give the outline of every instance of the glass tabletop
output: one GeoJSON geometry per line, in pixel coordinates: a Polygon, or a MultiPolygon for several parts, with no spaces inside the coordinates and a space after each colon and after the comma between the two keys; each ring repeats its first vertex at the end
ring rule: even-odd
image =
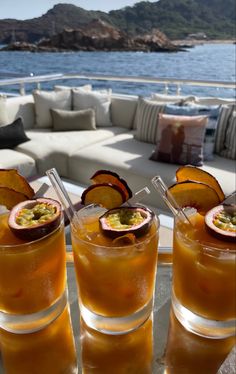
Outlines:
{"type": "MultiPolygon", "coordinates": [[[[121,374],[131,373],[140,374],[177,374],[181,373],[192,374],[198,373],[216,374],[235,344],[235,338],[219,340],[206,339],[195,335],[185,330],[176,319],[171,308],[171,296],[172,264],[164,262],[167,257],[161,256],[157,269],[156,286],[153,314],[147,322],[139,329],[131,333],[119,336],[104,335],[89,328],[80,320],[75,282],[75,276],[72,262],[68,264],[68,278],[71,313],[78,360],[79,373],[98,374],[114,373],[121,374]]],[[[161,248],[160,252],[168,255],[168,248],[161,248]]],[[[232,374],[232,364],[230,369],[221,373],[232,374]]],[[[234,356],[230,359],[233,363],[234,356]]]]}
{"type": "MultiPolygon", "coordinates": [[[[231,354],[226,366],[220,367],[234,347],[235,342],[234,338],[219,340],[206,339],[192,334],[185,330],[176,319],[171,309],[171,291],[172,269],[170,249],[161,247],[157,272],[153,315],[138,329],[128,334],[112,336],[103,334],[88,328],[80,318],[77,296],[73,259],[70,252],[72,247],[68,247],[67,266],[69,301],[78,362],[78,374],[178,374],[193,374],[197,373],[216,374],[234,374],[235,353],[231,354]]],[[[0,374],[4,373],[0,360],[0,374]]]]}

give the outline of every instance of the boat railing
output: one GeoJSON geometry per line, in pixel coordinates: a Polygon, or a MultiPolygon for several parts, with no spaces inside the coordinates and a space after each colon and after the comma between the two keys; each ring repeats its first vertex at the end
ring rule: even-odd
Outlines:
{"type": "Polygon", "coordinates": [[[117,82],[138,83],[149,84],[157,84],[164,86],[164,93],[168,94],[168,90],[170,85],[175,86],[176,90],[176,94],[179,95],[181,90],[181,86],[198,86],[208,88],[217,88],[232,89],[236,90],[236,83],[229,81],[218,81],[196,80],[183,79],[169,78],[158,78],[146,76],[124,76],[108,75],[86,74],[71,73],[69,74],[57,73],[59,74],[54,74],[40,75],[36,76],[32,74],[26,77],[14,78],[0,79],[0,87],[15,85],[19,85],[19,95],[25,95],[25,85],[31,83],[36,84],[37,89],[41,89],[41,83],[46,82],[62,80],[73,80],[102,81],[106,82],[110,81],[117,82]]]}

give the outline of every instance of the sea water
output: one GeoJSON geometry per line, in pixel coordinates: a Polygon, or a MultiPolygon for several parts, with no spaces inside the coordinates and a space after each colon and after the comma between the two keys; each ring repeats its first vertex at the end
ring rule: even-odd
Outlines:
{"type": "MultiPolygon", "coordinates": [[[[225,81],[235,82],[235,52],[236,44],[231,44],[208,44],[198,45],[183,52],[171,53],[115,52],[71,52],[49,53],[13,52],[0,52],[0,79],[8,73],[20,74],[18,76],[40,75],[62,73],[95,74],[129,76],[147,76],[157,78],[170,78],[200,80],[225,81]]],[[[56,84],[68,84],[79,85],[91,82],[95,89],[104,88],[112,88],[113,92],[140,95],[148,95],[153,92],[163,92],[165,87],[162,85],[122,82],[88,81],[69,80],[71,81],[57,81],[41,84],[41,89],[50,89],[56,84]]],[[[182,94],[186,94],[206,96],[234,97],[236,92],[232,89],[192,87],[187,86],[182,88],[182,94]]],[[[19,88],[10,86],[12,87],[4,87],[4,91],[17,93],[19,88]]],[[[175,93],[177,87],[171,84],[168,88],[170,93],[175,93]]],[[[26,88],[29,92],[36,85],[27,85],[26,88]]]]}

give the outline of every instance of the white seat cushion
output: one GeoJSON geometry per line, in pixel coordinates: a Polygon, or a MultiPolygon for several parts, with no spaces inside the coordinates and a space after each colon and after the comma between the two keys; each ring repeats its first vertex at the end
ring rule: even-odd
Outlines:
{"type": "Polygon", "coordinates": [[[36,174],[36,167],[35,162],[33,158],[23,153],[19,152],[15,150],[7,149],[1,149],[0,152],[0,169],[11,169],[9,168],[17,169],[22,176],[28,177],[36,174]]]}

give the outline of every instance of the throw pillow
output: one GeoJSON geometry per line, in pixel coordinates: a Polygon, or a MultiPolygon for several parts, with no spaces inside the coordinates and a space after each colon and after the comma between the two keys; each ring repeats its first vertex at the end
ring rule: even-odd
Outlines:
{"type": "Polygon", "coordinates": [[[228,106],[222,106],[220,112],[217,123],[216,135],[215,140],[215,153],[219,155],[221,155],[221,151],[225,150],[225,145],[226,133],[229,123],[229,121],[233,113],[236,109],[236,105],[232,105],[228,106]]]}
{"type": "Polygon", "coordinates": [[[12,123],[8,125],[2,126],[0,128],[0,149],[7,149],[5,148],[11,149],[17,146],[18,145],[30,140],[26,135],[24,129],[24,128],[21,116],[12,123]]]}
{"type": "Polygon", "coordinates": [[[214,146],[216,130],[217,122],[220,110],[220,106],[216,105],[212,105],[206,106],[194,104],[190,104],[181,106],[172,104],[166,105],[164,113],[174,115],[185,115],[189,116],[204,115],[208,115],[208,122],[206,128],[204,140],[203,153],[204,161],[209,161],[214,159],[214,146]]]}
{"type": "Polygon", "coordinates": [[[52,120],[53,124],[53,130],[55,131],[59,131],[82,130],[95,130],[96,128],[95,117],[95,112],[93,109],[89,109],[78,111],[70,111],[55,109],[51,109],[52,120]]]}
{"type": "Polygon", "coordinates": [[[135,137],[138,140],[145,142],[156,144],[157,138],[158,119],[158,115],[164,111],[164,106],[143,98],[139,98],[136,114],[137,130],[135,137]]]}
{"type": "Polygon", "coordinates": [[[6,106],[6,97],[4,96],[0,96],[0,126],[3,126],[9,123],[8,118],[6,106]]]}
{"type": "Polygon", "coordinates": [[[234,110],[228,120],[227,126],[225,134],[224,149],[221,150],[220,155],[227,158],[231,159],[236,160],[236,110],[234,110]]]}
{"type": "Polygon", "coordinates": [[[159,118],[157,134],[157,146],[150,158],[151,160],[186,165],[184,164],[189,164],[201,167],[203,158],[203,144],[206,124],[208,120],[206,116],[178,116],[162,114],[159,114],[159,118]]]}
{"type": "Polygon", "coordinates": [[[96,126],[110,126],[112,125],[110,117],[111,95],[110,93],[103,93],[94,91],[88,92],[84,90],[80,90],[72,89],[73,97],[73,110],[94,109],[96,118],[96,126]]]}
{"type": "Polygon", "coordinates": [[[36,119],[36,123],[35,128],[52,128],[52,118],[50,113],[50,109],[56,109],[71,110],[71,91],[69,90],[57,91],[59,92],[53,91],[43,91],[35,90],[33,93],[35,104],[36,119]]]}

